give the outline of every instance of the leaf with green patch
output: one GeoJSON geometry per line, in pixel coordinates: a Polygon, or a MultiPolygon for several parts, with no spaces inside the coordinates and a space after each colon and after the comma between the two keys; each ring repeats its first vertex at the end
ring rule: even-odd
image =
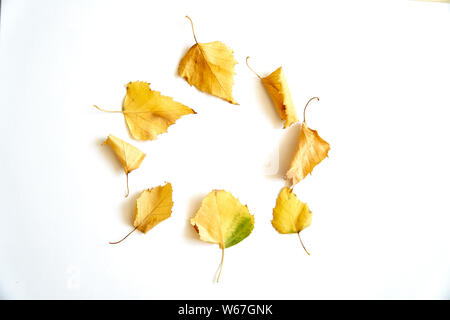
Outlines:
{"type": "Polygon", "coordinates": [[[237,244],[250,235],[254,227],[254,216],[250,214],[246,205],[242,205],[231,193],[223,190],[213,190],[202,201],[200,208],[191,220],[191,223],[199,234],[201,240],[218,244],[222,251],[222,258],[217,279],[218,282],[219,280],[223,264],[224,249],[237,244]]]}

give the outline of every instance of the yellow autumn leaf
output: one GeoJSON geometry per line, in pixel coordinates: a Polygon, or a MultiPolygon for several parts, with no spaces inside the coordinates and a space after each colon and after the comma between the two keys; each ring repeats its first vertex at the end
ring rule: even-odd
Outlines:
{"type": "Polygon", "coordinates": [[[154,140],[160,134],[166,132],[169,126],[175,123],[178,119],[184,115],[197,113],[194,110],[180,103],[175,101],[170,97],[162,95],[157,91],[151,90],[148,82],[137,81],[128,83],[127,88],[127,93],[124,100],[122,111],[113,111],[103,110],[97,106],[93,106],[104,112],[123,113],[126,122],[130,133],[132,137],[138,140],[154,140]]]}
{"type": "Polygon", "coordinates": [[[328,143],[318,135],[317,131],[309,128],[306,123],[305,118],[305,112],[308,105],[313,99],[320,99],[316,97],[312,97],[307,103],[304,110],[304,119],[301,128],[298,147],[295,155],[286,174],[285,178],[293,185],[296,184],[312,172],[313,168],[323,160],[328,154],[330,147],[328,143]]]}
{"type": "Polygon", "coordinates": [[[309,254],[304,245],[300,236],[300,232],[306,228],[311,224],[312,216],[311,212],[307,204],[300,201],[294,193],[289,187],[284,187],[281,191],[277,199],[275,208],[273,210],[273,216],[272,225],[278,232],[284,234],[297,233],[304,250],[309,254]]]}
{"type": "Polygon", "coordinates": [[[196,44],[192,46],[180,62],[178,70],[179,75],[185,79],[190,85],[194,85],[200,91],[205,92],[218,97],[232,104],[237,104],[232,95],[232,89],[234,81],[234,69],[236,62],[233,55],[233,51],[221,42],[217,41],[206,43],[198,43],[194,31],[192,20],[188,17],[186,17],[190,20],[196,44]]]}
{"type": "Polygon", "coordinates": [[[217,279],[219,281],[223,263],[224,249],[233,246],[249,236],[253,229],[254,225],[254,216],[250,214],[246,205],[242,205],[231,193],[223,190],[212,190],[203,200],[199,209],[195,215],[190,221],[199,235],[201,240],[212,243],[217,243],[222,250],[222,258],[219,273],[217,279]]]}
{"type": "Polygon", "coordinates": [[[145,190],[140,194],[136,201],[136,204],[134,216],[134,222],[133,224],[135,228],[122,239],[116,242],[110,242],[110,244],[116,244],[121,242],[127,238],[132,233],[136,230],[146,233],[158,224],[171,216],[173,204],[172,197],[172,187],[171,183],[167,183],[163,186],[160,186],[145,190]]]}
{"type": "Polygon", "coordinates": [[[139,167],[146,155],[146,154],[137,148],[118,138],[110,134],[102,145],[109,145],[122,165],[124,169],[126,176],[127,191],[126,196],[128,196],[129,192],[128,178],[128,174],[139,167]]]}
{"type": "Polygon", "coordinates": [[[282,67],[280,67],[266,77],[262,77],[257,73],[249,66],[248,62],[249,56],[246,60],[248,67],[252,72],[256,74],[263,84],[273,103],[281,119],[285,121],[283,128],[286,128],[299,121],[298,119],[289,88],[282,67]]]}

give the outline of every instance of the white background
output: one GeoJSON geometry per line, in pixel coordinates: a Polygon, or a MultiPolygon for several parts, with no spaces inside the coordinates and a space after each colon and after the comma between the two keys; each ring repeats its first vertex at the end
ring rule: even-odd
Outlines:
{"type": "Polygon", "coordinates": [[[450,205],[449,201],[450,73],[450,4],[401,1],[47,1],[2,0],[0,34],[1,177],[0,196],[0,298],[178,298],[182,299],[229,298],[305,299],[314,298],[450,298],[450,205]],[[283,176],[295,150],[299,131],[298,125],[285,130],[259,80],[245,66],[247,54],[254,69],[264,76],[283,65],[299,116],[307,99],[316,95],[322,99],[309,105],[307,123],[332,145],[329,155],[295,190],[300,199],[308,203],[313,212],[313,224],[301,234],[311,256],[305,255],[296,235],[279,235],[271,226],[272,211],[279,190],[285,185],[283,176]],[[201,242],[187,221],[198,209],[202,198],[213,188],[230,190],[255,216],[255,229],[248,238],[226,251],[221,283],[213,283],[221,254],[218,246],[201,242]],[[135,142],[129,135],[122,115],[102,113],[91,105],[120,111],[127,81],[150,81],[151,87],[195,109],[198,114],[185,116],[154,141],[135,142]],[[194,42],[186,13],[193,19],[200,43],[219,40],[234,49],[237,62],[234,92],[238,107],[200,92],[176,75],[179,60],[194,42]],[[118,246],[108,245],[130,231],[135,199],[140,191],[170,181],[174,188],[173,216],[146,234],[135,233],[118,246]],[[130,175],[131,195],[125,200],[125,176],[113,153],[100,143],[111,133],[141,148],[148,155],[141,167],[130,175]]]}

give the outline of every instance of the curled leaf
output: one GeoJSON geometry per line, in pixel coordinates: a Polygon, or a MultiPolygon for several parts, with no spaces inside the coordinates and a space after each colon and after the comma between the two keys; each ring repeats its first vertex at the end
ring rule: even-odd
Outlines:
{"type": "Polygon", "coordinates": [[[281,191],[277,199],[275,208],[273,210],[273,216],[272,225],[278,232],[284,234],[297,233],[300,239],[300,241],[305,251],[309,254],[304,245],[300,237],[300,232],[309,226],[310,226],[312,219],[312,214],[307,204],[300,201],[289,187],[284,187],[281,191]]]}
{"type": "Polygon", "coordinates": [[[107,111],[95,106],[99,110],[107,112],[123,113],[126,122],[129,130],[132,137],[138,140],[154,140],[160,134],[166,132],[169,126],[175,123],[178,119],[184,115],[196,113],[194,110],[180,103],[175,101],[170,97],[165,96],[156,91],[151,90],[148,82],[137,81],[131,82],[127,85],[127,93],[124,100],[122,111],[107,111]]]}
{"type": "Polygon", "coordinates": [[[124,169],[126,175],[127,185],[127,190],[126,197],[129,193],[128,178],[128,174],[139,167],[146,155],[146,154],[139,149],[116,137],[110,134],[102,145],[109,145],[122,165],[124,169]]]}
{"type": "Polygon", "coordinates": [[[134,216],[134,222],[133,224],[135,228],[122,239],[116,242],[109,242],[112,244],[116,244],[121,242],[137,229],[142,232],[146,233],[158,224],[171,216],[173,204],[172,197],[172,187],[171,183],[167,183],[163,186],[160,186],[145,190],[140,194],[136,201],[136,206],[134,216]]]}
{"type": "Polygon", "coordinates": [[[260,78],[276,109],[281,119],[285,121],[283,128],[286,128],[299,121],[298,119],[289,88],[282,67],[280,67],[266,77],[263,78],[258,74],[248,65],[248,61],[249,57],[247,57],[247,65],[251,71],[252,71],[260,78]]]}
{"type": "Polygon", "coordinates": [[[203,200],[200,208],[190,222],[194,227],[203,241],[218,244],[222,251],[222,260],[220,266],[220,270],[217,279],[219,281],[223,263],[224,249],[233,246],[249,236],[253,229],[254,225],[254,216],[250,214],[246,205],[242,205],[231,193],[223,190],[212,190],[203,200]]]}
{"type": "Polygon", "coordinates": [[[237,104],[232,95],[232,88],[234,81],[234,69],[236,62],[233,55],[233,51],[221,42],[217,41],[206,43],[198,43],[194,31],[192,21],[188,16],[187,18],[191,21],[192,29],[196,44],[192,46],[180,62],[178,70],[179,75],[185,79],[190,85],[194,85],[200,91],[205,92],[218,97],[232,104],[237,104]]]}
{"type": "MultiPolygon", "coordinates": [[[[288,181],[293,185],[297,184],[299,182],[312,172],[313,168],[323,160],[328,154],[330,147],[328,143],[319,136],[316,130],[311,129],[307,126],[306,121],[304,121],[301,128],[298,147],[295,155],[285,176],[288,181]]],[[[319,98],[315,97],[310,99],[305,107],[305,110],[311,100],[319,98]]]]}

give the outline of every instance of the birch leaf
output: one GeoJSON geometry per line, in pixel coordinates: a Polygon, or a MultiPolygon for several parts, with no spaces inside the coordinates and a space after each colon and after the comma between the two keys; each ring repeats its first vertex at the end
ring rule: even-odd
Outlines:
{"type": "Polygon", "coordinates": [[[206,43],[198,43],[194,31],[192,20],[188,17],[186,17],[190,20],[196,44],[192,46],[180,62],[178,70],[179,75],[185,79],[190,85],[194,85],[199,90],[220,98],[232,104],[237,104],[232,95],[232,88],[234,81],[234,69],[236,62],[233,55],[233,51],[221,42],[217,41],[206,43]]]}
{"type": "MultiPolygon", "coordinates": [[[[305,117],[301,128],[298,147],[295,155],[286,174],[285,178],[293,185],[297,184],[299,182],[312,172],[313,168],[321,162],[321,161],[328,156],[328,152],[330,148],[329,144],[319,136],[317,131],[309,128],[306,123],[305,117]]],[[[307,103],[304,110],[304,118],[305,116],[305,112],[309,102],[315,99],[320,100],[316,97],[312,97],[307,103]]]]}
{"type": "Polygon", "coordinates": [[[145,190],[140,194],[136,201],[136,206],[134,216],[134,226],[135,228],[122,239],[116,242],[110,242],[110,244],[116,244],[121,242],[127,238],[132,233],[136,230],[146,233],[158,224],[171,216],[173,204],[172,197],[172,187],[171,183],[167,183],[163,186],[160,186],[145,190]]]}
{"type": "Polygon", "coordinates": [[[140,195],[136,201],[136,208],[134,218],[134,225],[140,232],[146,233],[162,221],[170,217],[172,212],[173,203],[172,198],[172,185],[167,182],[164,186],[160,186],[150,189],[144,190],[140,195]]]}
{"type": "Polygon", "coordinates": [[[112,111],[104,110],[96,106],[93,106],[102,111],[117,113],[123,113],[127,125],[130,133],[133,138],[139,140],[152,140],[156,139],[158,135],[167,131],[168,127],[175,123],[178,119],[184,115],[197,113],[194,110],[180,103],[175,101],[170,97],[162,95],[157,91],[151,90],[148,82],[136,81],[130,82],[127,86],[127,93],[124,100],[122,111],[112,111]]]}
{"type": "Polygon", "coordinates": [[[299,121],[298,119],[289,88],[282,67],[280,67],[266,77],[262,77],[257,73],[249,66],[248,61],[249,57],[246,58],[247,65],[252,72],[256,74],[261,81],[263,85],[270,97],[280,118],[285,121],[283,128],[286,128],[299,121]]]}
{"type": "Polygon", "coordinates": [[[203,241],[218,244],[222,251],[222,258],[220,266],[220,270],[217,279],[218,282],[219,280],[223,264],[224,250],[238,243],[250,235],[254,226],[254,216],[250,214],[246,205],[242,205],[232,194],[223,190],[213,190],[202,201],[200,208],[190,222],[194,227],[203,241]]]}
{"type": "Polygon", "coordinates": [[[126,176],[127,185],[127,189],[126,198],[129,193],[128,178],[128,174],[132,171],[138,168],[141,164],[146,155],[146,154],[139,149],[116,137],[112,135],[109,135],[103,145],[109,145],[122,165],[124,169],[126,176]]]}
{"type": "Polygon", "coordinates": [[[307,204],[300,201],[289,187],[284,187],[281,191],[277,199],[275,208],[273,210],[273,216],[272,225],[279,233],[284,234],[297,233],[304,249],[309,256],[309,253],[304,246],[299,233],[311,224],[312,216],[311,212],[307,204]]]}

